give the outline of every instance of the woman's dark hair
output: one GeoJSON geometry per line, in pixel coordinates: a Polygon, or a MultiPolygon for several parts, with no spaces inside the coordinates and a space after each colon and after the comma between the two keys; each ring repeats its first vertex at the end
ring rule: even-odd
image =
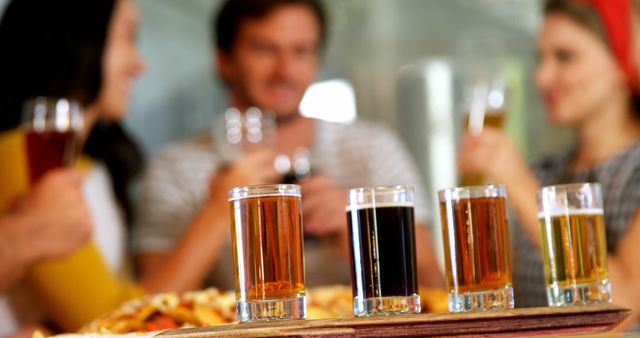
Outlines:
{"type": "MultiPolygon", "coordinates": [[[[593,33],[612,51],[611,44],[609,40],[602,20],[594,9],[588,5],[574,0],[547,0],[544,7],[544,14],[561,14],[567,16],[593,33]]],[[[640,121],[640,93],[633,92],[630,98],[634,117],[640,121]]],[[[633,0],[634,8],[638,10],[635,6],[640,5],[640,1],[633,0]]]]}
{"type": "MultiPolygon", "coordinates": [[[[37,96],[65,97],[76,100],[85,106],[95,101],[99,94],[103,75],[102,62],[109,24],[117,0],[13,0],[8,5],[0,23],[0,132],[19,127],[23,103],[29,98],[37,96]]],[[[129,220],[133,214],[127,191],[128,185],[141,170],[143,157],[137,146],[118,123],[98,122],[92,130],[85,144],[84,152],[93,158],[103,161],[109,170],[117,199],[129,220]]]]}
{"type": "Polygon", "coordinates": [[[317,19],[320,30],[320,47],[324,47],[327,36],[327,18],[324,8],[319,0],[227,0],[219,9],[215,18],[212,22],[212,37],[217,48],[224,51],[229,51],[235,42],[241,23],[247,19],[263,18],[282,6],[299,5],[307,6],[313,12],[317,19]]]}

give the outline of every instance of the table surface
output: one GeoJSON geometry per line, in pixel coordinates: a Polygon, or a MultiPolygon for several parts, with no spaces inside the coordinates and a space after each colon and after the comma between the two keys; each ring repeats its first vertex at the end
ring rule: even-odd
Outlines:
{"type": "Polygon", "coordinates": [[[599,305],[558,308],[527,308],[511,310],[459,313],[425,314],[378,317],[313,320],[278,321],[242,324],[230,324],[204,328],[172,330],[161,333],[158,337],[171,338],[214,337],[325,337],[329,336],[348,337],[412,337],[421,336],[425,337],[482,336],[509,337],[538,336],[558,336],[572,334],[582,334],[576,337],[626,337],[640,338],[636,333],[593,335],[597,333],[609,331],[626,318],[630,314],[629,310],[610,305],[599,305]]]}

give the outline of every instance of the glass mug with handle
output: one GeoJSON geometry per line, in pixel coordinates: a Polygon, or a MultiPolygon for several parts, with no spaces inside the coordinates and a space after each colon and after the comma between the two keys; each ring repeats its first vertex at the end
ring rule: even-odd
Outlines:
{"type": "Polygon", "coordinates": [[[542,234],[543,260],[548,302],[549,306],[581,305],[611,302],[611,285],[608,277],[606,236],[601,186],[596,183],[576,183],[543,187],[538,193],[538,216],[542,234]]]}

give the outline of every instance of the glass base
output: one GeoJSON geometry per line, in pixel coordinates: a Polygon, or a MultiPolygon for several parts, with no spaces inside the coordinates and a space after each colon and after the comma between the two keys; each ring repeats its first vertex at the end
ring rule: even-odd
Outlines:
{"type": "Polygon", "coordinates": [[[239,322],[251,322],[260,321],[281,320],[304,319],[306,316],[306,296],[300,296],[286,299],[274,300],[246,301],[237,301],[237,306],[236,310],[237,314],[237,318],[239,322]]]}
{"type": "Polygon", "coordinates": [[[414,294],[410,296],[383,297],[362,299],[364,298],[355,297],[353,301],[353,312],[356,317],[379,315],[392,315],[399,314],[420,313],[421,309],[419,294],[414,294]]]}
{"type": "Polygon", "coordinates": [[[449,294],[449,311],[452,312],[478,311],[511,309],[514,308],[514,299],[512,286],[506,286],[499,289],[461,293],[451,292],[449,294]]]}
{"type": "Polygon", "coordinates": [[[590,283],[577,284],[564,287],[561,287],[557,284],[553,284],[547,288],[547,295],[549,307],[550,306],[585,305],[607,303],[611,302],[611,286],[609,280],[603,280],[590,283]]]}

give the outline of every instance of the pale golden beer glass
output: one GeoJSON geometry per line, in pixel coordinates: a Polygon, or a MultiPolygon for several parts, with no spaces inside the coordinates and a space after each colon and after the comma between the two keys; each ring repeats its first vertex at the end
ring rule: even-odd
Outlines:
{"type": "MultiPolygon", "coordinates": [[[[489,127],[502,130],[508,109],[506,99],[506,82],[499,76],[496,77],[490,81],[477,83],[466,90],[465,95],[466,96],[463,113],[463,130],[473,135],[479,135],[485,127],[489,127]]],[[[481,174],[466,173],[459,176],[459,186],[472,186],[490,184],[489,180],[481,174]]]]}
{"type": "Polygon", "coordinates": [[[306,315],[306,302],[304,280],[303,240],[300,187],[296,185],[277,184],[269,185],[239,187],[232,189],[229,194],[229,200],[232,228],[232,242],[234,257],[235,281],[237,308],[237,317],[239,322],[248,322],[268,320],[303,319],[306,315]]]}
{"type": "Polygon", "coordinates": [[[446,277],[449,294],[449,311],[456,312],[483,310],[506,309],[514,306],[510,257],[509,232],[506,207],[506,187],[498,185],[447,188],[438,192],[444,245],[446,277]]]}
{"type": "Polygon", "coordinates": [[[605,303],[611,302],[611,286],[608,278],[606,237],[601,187],[596,183],[579,183],[563,185],[548,186],[541,189],[538,194],[539,210],[538,216],[542,234],[543,259],[548,301],[549,306],[557,306],[605,303]]]}

